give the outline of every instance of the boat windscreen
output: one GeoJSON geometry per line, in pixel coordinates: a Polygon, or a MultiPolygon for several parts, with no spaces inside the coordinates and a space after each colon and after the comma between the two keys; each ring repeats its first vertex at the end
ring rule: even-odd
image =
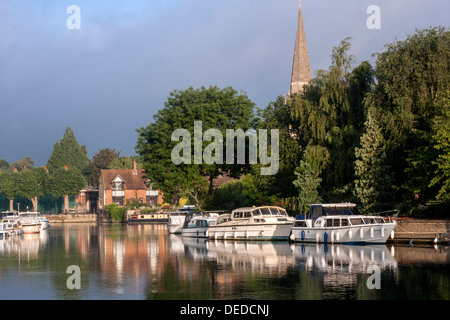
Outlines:
{"type": "Polygon", "coordinates": [[[329,215],[327,216],[334,215],[353,215],[352,209],[349,207],[323,207],[324,215],[329,215]]]}

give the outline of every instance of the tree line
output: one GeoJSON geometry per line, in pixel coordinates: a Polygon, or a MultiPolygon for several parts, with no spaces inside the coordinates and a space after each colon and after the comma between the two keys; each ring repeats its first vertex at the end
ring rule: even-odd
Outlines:
{"type": "Polygon", "coordinates": [[[0,159],[0,190],[3,196],[9,200],[9,210],[14,211],[13,205],[14,199],[21,197],[30,200],[34,210],[38,211],[38,200],[41,196],[50,195],[56,198],[64,197],[64,210],[67,214],[69,207],[69,195],[75,195],[88,185],[97,186],[101,169],[111,169],[132,168],[135,157],[126,157],[120,156],[120,151],[107,148],[99,149],[92,159],[88,159],[86,147],[79,144],[72,129],[67,127],[61,139],[55,143],[51,154],[45,167],[36,167],[33,159],[27,156],[10,164],[5,159],[0,159]]]}
{"type": "MultiPolygon", "coordinates": [[[[437,27],[417,31],[405,39],[384,45],[383,52],[375,54],[375,66],[366,60],[355,66],[355,57],[350,54],[351,38],[344,39],[332,50],[329,70],[319,70],[302,92],[289,97],[280,96],[263,109],[257,108],[244,92],[238,92],[230,87],[223,89],[215,87],[172,91],[164,106],[154,117],[154,121],[146,127],[138,129],[137,153],[141,156],[148,176],[166,197],[166,201],[186,197],[202,208],[229,209],[244,205],[277,204],[304,213],[311,203],[353,201],[358,203],[362,212],[375,212],[397,208],[406,213],[412,213],[421,208],[432,208],[427,212],[448,212],[450,196],[450,34],[447,28],[437,27]],[[279,129],[279,172],[272,176],[264,176],[259,173],[261,165],[250,162],[229,164],[174,164],[171,160],[171,151],[180,142],[170,136],[178,127],[193,132],[194,121],[202,121],[204,131],[213,128],[221,130],[224,137],[226,129],[279,129]],[[214,188],[214,180],[224,174],[237,179],[218,188],[214,188]]],[[[216,144],[211,140],[202,142],[202,150],[208,148],[225,155],[226,144],[216,144]]]]}

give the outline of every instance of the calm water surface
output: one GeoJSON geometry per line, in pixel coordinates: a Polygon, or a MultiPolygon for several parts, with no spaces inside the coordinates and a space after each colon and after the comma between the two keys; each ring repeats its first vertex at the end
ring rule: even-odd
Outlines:
{"type": "Polygon", "coordinates": [[[383,245],[379,246],[313,245],[294,244],[287,242],[245,242],[209,241],[183,238],[179,235],[169,235],[165,225],[128,225],[54,224],[49,230],[40,234],[24,235],[18,238],[0,239],[0,299],[101,299],[174,300],[249,299],[268,300],[341,299],[382,300],[391,299],[423,299],[450,300],[450,251],[448,247],[383,245]],[[70,290],[66,284],[72,273],[67,273],[67,268],[72,265],[79,266],[81,288],[70,290]],[[373,280],[378,271],[380,289],[370,289],[367,284],[373,280]]]}

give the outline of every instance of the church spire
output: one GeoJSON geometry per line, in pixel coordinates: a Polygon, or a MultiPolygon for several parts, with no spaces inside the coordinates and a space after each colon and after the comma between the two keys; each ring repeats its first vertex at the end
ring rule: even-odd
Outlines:
{"type": "Polygon", "coordinates": [[[294,57],[293,62],[291,81],[289,96],[291,96],[296,93],[303,91],[303,86],[309,82],[312,79],[311,74],[307,45],[304,26],[303,22],[301,6],[301,0],[299,0],[299,7],[298,24],[295,43],[294,57]]]}

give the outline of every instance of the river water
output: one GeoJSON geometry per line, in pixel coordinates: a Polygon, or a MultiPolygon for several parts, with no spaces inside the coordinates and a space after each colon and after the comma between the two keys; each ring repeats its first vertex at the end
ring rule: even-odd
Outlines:
{"type": "Polygon", "coordinates": [[[177,235],[169,235],[165,225],[79,224],[54,224],[48,231],[0,240],[0,299],[38,300],[91,300],[95,299],[110,300],[231,300],[240,299],[263,300],[391,300],[395,299],[450,300],[450,249],[444,246],[388,245],[367,246],[327,245],[304,245],[285,242],[247,242],[207,241],[203,239],[187,239],[177,235]]]}

